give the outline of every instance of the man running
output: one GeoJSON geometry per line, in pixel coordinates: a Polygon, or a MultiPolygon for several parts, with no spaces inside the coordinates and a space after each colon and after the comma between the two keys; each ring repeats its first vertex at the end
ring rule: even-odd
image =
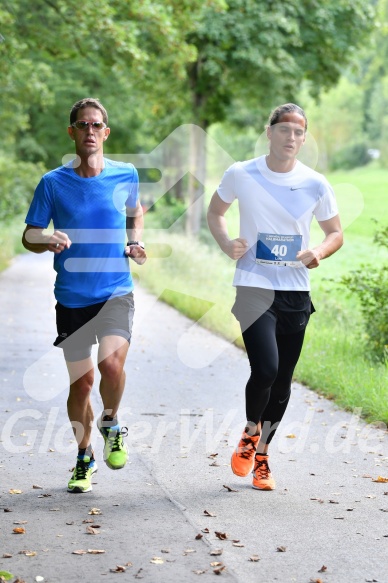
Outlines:
{"type": "Polygon", "coordinates": [[[97,467],[91,443],[91,434],[94,417],[90,397],[94,381],[94,368],[91,356],[92,346],[98,341],[98,368],[101,375],[100,388],[103,410],[97,421],[97,426],[104,439],[104,460],[112,470],[125,467],[128,455],[117,416],[125,384],[124,366],[130,342],[134,310],[133,287],[128,256],[140,265],[146,261],[146,253],[140,240],[143,227],[143,216],[138,193],[139,184],[137,171],[132,165],[112,161],[103,156],[103,146],[110,133],[107,112],[98,99],[86,98],[75,103],[70,112],[69,136],[74,141],[76,158],[69,163],[45,174],[36,188],[26,220],[23,242],[25,248],[35,253],[51,252],[54,256],[57,334],[54,345],[63,349],[70,380],[70,389],[67,404],[68,415],[79,447],[75,468],[68,484],[68,492],[84,493],[92,489],[91,478],[97,467]],[[54,231],[50,234],[45,231],[52,220],[54,231]]]}
{"type": "Polygon", "coordinates": [[[325,177],[298,161],[296,157],[306,138],[307,120],[305,113],[299,106],[289,103],[278,107],[271,113],[266,130],[269,143],[269,155],[233,164],[225,173],[208,209],[208,222],[210,230],[223,252],[237,262],[233,284],[236,288],[236,298],[232,312],[239,321],[252,373],[246,385],[245,398],[247,422],[242,436],[231,460],[232,471],[239,476],[247,476],[253,469],[253,488],[261,490],[274,490],[276,485],[268,464],[268,448],[290,400],[292,376],[301,352],[306,328],[313,309],[310,296],[309,270],[318,267],[321,260],[335,253],[343,245],[343,234],[333,191],[325,177]],[[240,237],[230,240],[225,214],[235,199],[239,201],[240,237]],[[324,234],[323,242],[314,248],[309,247],[310,225],[315,216],[324,234]]]}

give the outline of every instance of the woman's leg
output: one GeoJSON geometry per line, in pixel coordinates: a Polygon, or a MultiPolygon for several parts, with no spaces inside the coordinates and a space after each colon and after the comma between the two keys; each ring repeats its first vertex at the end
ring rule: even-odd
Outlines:
{"type": "Polygon", "coordinates": [[[278,348],[279,362],[277,375],[271,387],[269,399],[261,417],[262,433],[258,450],[259,453],[266,453],[269,445],[286,410],[291,394],[291,386],[293,373],[301,353],[305,333],[305,329],[295,334],[278,335],[276,339],[278,348]]]}

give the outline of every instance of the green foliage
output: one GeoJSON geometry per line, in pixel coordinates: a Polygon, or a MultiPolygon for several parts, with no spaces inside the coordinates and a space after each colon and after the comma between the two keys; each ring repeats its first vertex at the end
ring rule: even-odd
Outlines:
{"type": "Polygon", "coordinates": [[[197,121],[204,127],[226,118],[228,108],[236,99],[241,98],[262,115],[279,100],[292,99],[298,92],[302,79],[312,80],[311,91],[316,96],[322,88],[332,86],[339,78],[355,47],[360,45],[373,26],[373,9],[362,0],[348,1],[329,0],[322,5],[308,0],[290,0],[286,2],[278,0],[227,0],[227,9],[215,12],[211,7],[205,7],[198,26],[187,36],[197,49],[197,59],[187,67],[197,121]]]}
{"type": "Polygon", "coordinates": [[[17,215],[26,211],[28,203],[31,199],[33,193],[31,185],[36,184],[44,170],[43,164],[34,164],[17,160],[11,156],[6,156],[2,155],[0,150],[0,189],[1,193],[0,204],[0,221],[4,222],[8,222],[17,215]]]}
{"type": "Polygon", "coordinates": [[[363,166],[369,163],[371,159],[368,153],[368,145],[364,142],[357,142],[359,143],[350,144],[342,148],[335,153],[330,161],[330,170],[349,170],[354,168],[363,166]]]}
{"type": "MultiPolygon", "coordinates": [[[[363,264],[359,269],[351,271],[350,274],[344,276],[339,280],[346,288],[357,296],[360,302],[363,320],[366,342],[366,349],[371,358],[376,359],[382,362],[386,362],[388,358],[388,264],[384,264],[378,267],[363,264]]],[[[386,227],[375,234],[374,243],[384,247],[388,247],[388,227],[386,227]]]]}
{"type": "Polygon", "coordinates": [[[174,225],[174,232],[184,230],[184,221],[181,220],[187,209],[187,205],[182,201],[169,197],[164,196],[155,203],[147,213],[145,219],[145,228],[168,229],[174,225]]]}

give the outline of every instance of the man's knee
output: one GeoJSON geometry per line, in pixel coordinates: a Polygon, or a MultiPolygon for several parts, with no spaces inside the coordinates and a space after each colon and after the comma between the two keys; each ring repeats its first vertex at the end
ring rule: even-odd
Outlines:
{"type": "Polygon", "coordinates": [[[113,354],[105,359],[99,363],[98,367],[101,375],[104,380],[110,382],[115,383],[119,381],[123,373],[123,364],[122,359],[117,356],[118,355],[113,354]]]}
{"type": "Polygon", "coordinates": [[[94,376],[92,371],[90,371],[79,378],[74,381],[70,386],[70,396],[77,399],[82,401],[88,399],[92,390],[94,380],[94,376]]]}

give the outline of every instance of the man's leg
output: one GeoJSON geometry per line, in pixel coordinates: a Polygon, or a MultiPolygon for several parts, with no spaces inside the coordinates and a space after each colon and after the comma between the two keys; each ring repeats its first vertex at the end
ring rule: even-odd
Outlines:
{"type": "Polygon", "coordinates": [[[67,403],[67,407],[69,419],[72,424],[73,430],[79,449],[84,449],[90,445],[92,425],[94,418],[93,412],[90,400],[90,394],[93,386],[94,378],[94,371],[91,357],[83,360],[75,362],[66,362],[70,379],[70,389],[67,403]]]}
{"type": "Polygon", "coordinates": [[[123,436],[126,432],[120,428],[117,415],[124,389],[126,374],[125,376],[124,366],[129,346],[129,342],[121,336],[109,335],[101,338],[100,343],[98,359],[99,363],[99,369],[101,374],[100,391],[104,409],[101,415],[97,421],[97,425],[105,441],[104,450],[104,460],[110,469],[120,469],[125,466],[128,456],[127,448],[123,440],[123,436]]]}
{"type": "Polygon", "coordinates": [[[92,475],[97,469],[91,445],[91,437],[92,425],[94,417],[90,399],[90,394],[93,386],[94,376],[93,364],[90,357],[76,362],[66,361],[70,379],[70,389],[67,404],[68,414],[78,446],[78,454],[76,464],[71,478],[68,484],[68,492],[85,493],[92,489],[91,481],[92,475]]]}
{"type": "Polygon", "coordinates": [[[124,391],[126,374],[125,376],[124,366],[129,347],[128,341],[124,337],[111,335],[102,337],[100,343],[98,357],[98,366],[101,374],[100,391],[105,413],[114,418],[118,411],[122,396],[124,391]]]}

